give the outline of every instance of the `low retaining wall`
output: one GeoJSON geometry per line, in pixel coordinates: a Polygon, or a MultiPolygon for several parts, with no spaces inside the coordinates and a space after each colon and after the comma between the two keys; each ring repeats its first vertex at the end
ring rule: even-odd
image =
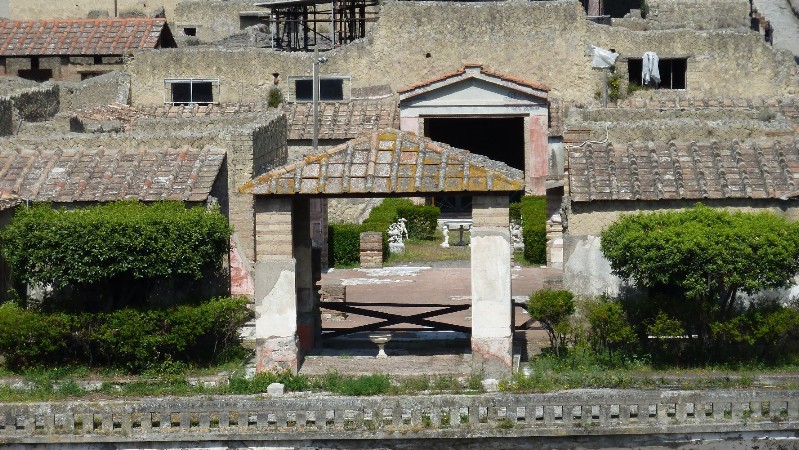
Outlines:
{"type": "Polygon", "coordinates": [[[441,438],[446,439],[539,436],[576,436],[760,432],[793,432],[799,428],[799,392],[781,390],[682,391],[606,390],[577,390],[550,394],[509,395],[505,394],[400,396],[392,397],[341,397],[315,396],[266,398],[262,396],[233,396],[141,399],[114,401],[75,401],[44,403],[10,403],[0,405],[0,444],[159,442],[199,442],[239,440],[260,441],[395,439],[441,438]]]}

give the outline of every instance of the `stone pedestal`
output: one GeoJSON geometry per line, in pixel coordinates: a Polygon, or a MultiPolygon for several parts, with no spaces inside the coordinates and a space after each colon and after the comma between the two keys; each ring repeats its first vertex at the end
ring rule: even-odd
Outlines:
{"type": "Polygon", "coordinates": [[[471,231],[471,281],[472,303],[472,336],[471,341],[473,364],[473,370],[482,372],[484,378],[502,378],[510,375],[512,368],[512,333],[511,260],[511,251],[508,212],[508,196],[474,196],[473,201],[473,225],[471,231]]]}

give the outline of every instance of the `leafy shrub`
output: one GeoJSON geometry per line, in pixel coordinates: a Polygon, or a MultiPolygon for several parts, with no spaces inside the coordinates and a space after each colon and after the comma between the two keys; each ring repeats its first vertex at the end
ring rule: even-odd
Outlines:
{"type": "Polygon", "coordinates": [[[238,343],[238,330],[251,316],[247,298],[219,298],[194,306],[187,305],[166,309],[138,310],[127,308],[110,313],[50,314],[25,310],[9,303],[0,305],[0,354],[5,356],[11,368],[55,365],[74,362],[94,366],[98,365],[118,367],[133,372],[139,372],[175,361],[198,363],[210,362],[238,343]]]}
{"type": "Polygon", "coordinates": [[[371,375],[356,377],[355,378],[343,376],[336,372],[331,372],[322,377],[320,387],[325,390],[333,393],[354,396],[364,396],[384,394],[390,391],[391,385],[390,381],[387,375],[371,375]]]}
{"type": "Polygon", "coordinates": [[[799,336],[799,310],[792,306],[784,306],[774,301],[766,301],[761,304],[752,304],[742,314],[724,322],[715,322],[710,325],[715,341],[726,343],[725,352],[730,353],[736,353],[739,359],[753,359],[757,357],[764,359],[782,359],[796,353],[794,347],[799,336]]]}
{"type": "Polygon", "coordinates": [[[46,285],[56,290],[71,286],[94,302],[96,308],[110,310],[114,307],[143,302],[149,289],[159,280],[182,278],[198,280],[211,271],[219,270],[228,247],[228,240],[231,230],[224,216],[201,207],[186,209],[181,202],[160,202],[149,206],[133,201],[121,201],[105,205],[72,210],[54,209],[49,204],[38,204],[31,207],[18,209],[12,221],[0,234],[3,245],[2,252],[16,278],[23,283],[46,285]]]}
{"type": "Polygon", "coordinates": [[[531,263],[546,264],[546,198],[539,196],[524,196],[519,203],[512,203],[509,208],[510,220],[521,224],[523,228],[524,258],[531,263]]]}
{"type": "Polygon", "coordinates": [[[328,239],[330,264],[335,267],[356,265],[360,260],[360,234],[363,230],[363,226],[356,224],[331,224],[328,228],[328,239]]]}
{"type": "Polygon", "coordinates": [[[540,323],[547,333],[550,341],[551,346],[558,355],[566,345],[566,339],[570,329],[569,319],[575,310],[574,296],[571,292],[564,290],[542,290],[534,292],[530,297],[527,306],[530,316],[540,322],[540,323]]]}
{"type": "Polygon", "coordinates": [[[71,330],[69,317],[63,314],[43,315],[22,309],[10,302],[0,305],[0,354],[4,355],[10,368],[16,369],[40,365],[50,366],[55,364],[67,354],[68,342],[71,330]]]}
{"type": "Polygon", "coordinates": [[[286,391],[297,392],[307,390],[312,386],[307,377],[298,374],[296,375],[289,370],[282,371],[266,372],[256,373],[251,380],[241,377],[234,377],[229,380],[229,389],[232,394],[253,394],[266,392],[269,385],[273,383],[283,383],[286,391]]]}
{"type": "Polygon", "coordinates": [[[282,93],[279,88],[275,87],[271,87],[268,92],[268,96],[267,105],[271,108],[275,108],[279,106],[283,101],[283,97],[282,93]]]}
{"type": "Polygon", "coordinates": [[[440,209],[432,205],[411,205],[413,206],[397,207],[396,218],[405,218],[407,222],[406,226],[408,230],[409,238],[424,240],[430,240],[435,239],[435,234],[437,227],[437,221],[440,216],[440,209]]]}
{"type": "MultiPolygon", "coordinates": [[[[769,213],[742,213],[710,208],[699,204],[691,210],[625,215],[601,233],[601,247],[615,274],[634,283],[647,291],[652,311],[664,311],[678,321],[688,337],[697,336],[696,343],[703,353],[710,354],[716,344],[724,344],[716,338],[727,335],[712,331],[711,324],[722,324],[739,317],[742,307],[738,293],[752,294],[767,289],[787,286],[799,270],[799,225],[769,213]]],[[[723,350],[715,349],[716,355],[725,355],[723,350]]],[[[651,316],[640,318],[645,322],[651,316]]]]}
{"type": "Polygon", "coordinates": [[[368,217],[363,221],[364,231],[379,231],[385,233],[390,224],[396,221],[398,208],[413,207],[413,202],[406,198],[385,198],[380,204],[372,209],[368,217]]]}
{"type": "Polygon", "coordinates": [[[629,350],[637,340],[636,334],[628,319],[622,303],[617,300],[603,296],[598,299],[585,303],[586,315],[589,326],[589,342],[593,350],[598,353],[619,350],[629,350]]]}

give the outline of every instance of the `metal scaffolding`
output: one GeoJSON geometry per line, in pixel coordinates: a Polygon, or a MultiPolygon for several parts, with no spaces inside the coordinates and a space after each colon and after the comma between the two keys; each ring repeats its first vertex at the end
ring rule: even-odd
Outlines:
{"type": "Polygon", "coordinates": [[[261,7],[269,8],[271,12],[270,25],[272,36],[272,49],[287,51],[299,51],[328,50],[365,37],[368,23],[376,21],[378,17],[377,8],[378,0],[333,0],[329,2],[317,0],[282,0],[255,4],[261,7]]]}

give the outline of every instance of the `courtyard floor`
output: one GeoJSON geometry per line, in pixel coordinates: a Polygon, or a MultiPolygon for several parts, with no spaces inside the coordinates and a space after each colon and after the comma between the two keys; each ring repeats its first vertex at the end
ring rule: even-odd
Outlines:
{"type": "MultiPolygon", "coordinates": [[[[323,345],[306,356],[299,373],[309,375],[318,375],[334,370],[340,373],[354,375],[377,373],[403,376],[416,374],[466,376],[471,372],[471,354],[468,334],[455,331],[436,331],[422,325],[405,323],[385,324],[382,318],[369,317],[367,312],[322,320],[323,345]],[[376,330],[390,331],[394,338],[386,346],[387,358],[376,359],[377,346],[369,341],[367,331],[330,338],[324,336],[337,331],[347,331],[369,324],[376,330]]],[[[438,263],[412,264],[381,269],[336,269],[322,275],[323,283],[339,282],[347,286],[347,304],[385,316],[399,316],[408,317],[422,314],[426,320],[469,328],[471,321],[470,274],[469,261],[443,261],[438,263]],[[441,315],[425,316],[436,311],[442,311],[441,315]]],[[[514,317],[517,330],[514,340],[516,360],[526,361],[529,355],[536,353],[542,344],[548,342],[545,333],[536,323],[528,324],[529,316],[523,306],[532,291],[543,288],[545,280],[562,276],[560,270],[523,266],[512,266],[512,294],[516,304],[514,317]]]]}

